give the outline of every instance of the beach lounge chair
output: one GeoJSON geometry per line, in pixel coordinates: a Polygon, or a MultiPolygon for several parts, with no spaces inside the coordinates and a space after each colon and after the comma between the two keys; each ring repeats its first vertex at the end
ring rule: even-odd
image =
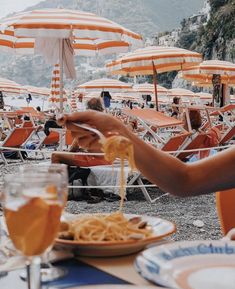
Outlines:
{"type": "Polygon", "coordinates": [[[140,136],[143,140],[146,135],[151,136],[151,143],[156,146],[159,147],[159,145],[164,145],[165,141],[164,136],[164,132],[169,139],[169,134],[173,134],[171,133],[175,130],[182,132],[184,131],[184,130],[182,126],[182,121],[179,120],[172,117],[170,117],[160,112],[150,109],[124,109],[123,112],[126,115],[133,118],[137,119],[139,123],[143,126],[144,130],[141,134],[140,136]],[[168,134],[168,130],[173,128],[174,130],[169,133],[168,134]]]}
{"type": "Polygon", "coordinates": [[[196,133],[190,136],[188,141],[183,144],[180,148],[180,150],[195,150],[195,152],[180,152],[176,153],[176,155],[179,159],[184,160],[188,157],[196,153],[197,153],[197,149],[203,148],[207,147],[205,145],[207,137],[207,134],[203,132],[196,132],[196,133]]]}
{"type": "MultiPolygon", "coordinates": [[[[185,142],[191,135],[191,133],[187,132],[186,133],[175,135],[170,138],[163,146],[161,149],[161,150],[165,151],[177,151],[185,142]]],[[[174,153],[176,154],[178,152],[174,153]]]]}
{"type": "MultiPolygon", "coordinates": [[[[4,155],[4,152],[11,151],[6,149],[9,147],[12,148],[23,148],[26,143],[31,137],[34,132],[35,132],[35,128],[31,127],[27,128],[14,128],[8,136],[1,145],[0,149],[0,153],[3,160],[5,164],[7,164],[7,160],[4,155]]],[[[19,152],[20,159],[23,161],[24,161],[23,157],[21,152],[19,152]]]]}
{"type": "Polygon", "coordinates": [[[222,136],[222,137],[220,141],[220,145],[223,145],[227,143],[233,138],[235,137],[235,126],[231,127],[229,127],[224,133],[222,136]]]}
{"type": "Polygon", "coordinates": [[[224,235],[225,235],[233,228],[235,228],[235,189],[231,189],[231,190],[222,191],[216,193],[216,203],[218,216],[220,221],[221,229],[224,235]]]}

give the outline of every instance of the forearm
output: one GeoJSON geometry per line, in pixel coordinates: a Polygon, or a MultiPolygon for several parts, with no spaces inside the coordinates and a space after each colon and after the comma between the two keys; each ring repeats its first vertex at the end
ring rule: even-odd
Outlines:
{"type": "Polygon", "coordinates": [[[165,191],[178,196],[190,196],[214,192],[216,191],[229,189],[235,187],[235,148],[219,153],[215,156],[193,163],[184,163],[169,154],[154,148],[143,141],[131,132],[125,129],[125,136],[131,140],[134,146],[134,155],[137,168],[147,179],[158,186],[165,191]]]}
{"type": "Polygon", "coordinates": [[[136,166],[139,171],[150,181],[158,186],[165,191],[169,192],[172,194],[180,196],[185,196],[187,193],[186,189],[191,186],[186,184],[190,183],[189,179],[189,175],[187,172],[187,165],[176,158],[149,145],[144,142],[131,132],[126,130],[125,134],[132,142],[134,146],[134,154],[136,166]]]}

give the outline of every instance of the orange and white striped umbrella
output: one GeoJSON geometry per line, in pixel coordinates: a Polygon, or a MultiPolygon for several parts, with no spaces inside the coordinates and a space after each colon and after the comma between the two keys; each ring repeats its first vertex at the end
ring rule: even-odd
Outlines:
{"type": "MultiPolygon", "coordinates": [[[[52,73],[51,88],[49,101],[53,103],[56,103],[61,102],[60,97],[60,68],[59,64],[56,64],[54,68],[52,73]]],[[[67,101],[67,99],[65,91],[64,90],[63,97],[62,101],[65,102],[67,101]]]]}
{"type": "Polygon", "coordinates": [[[199,92],[201,93],[196,93],[195,95],[199,96],[201,100],[212,100],[213,98],[212,94],[204,92],[199,92]]]}
{"type": "Polygon", "coordinates": [[[23,86],[24,89],[29,93],[34,95],[45,96],[49,96],[50,94],[50,89],[45,87],[39,87],[31,86],[27,85],[29,86],[23,86]]]}
{"type": "MultiPolygon", "coordinates": [[[[74,38],[72,45],[74,49],[75,54],[81,56],[93,57],[102,55],[106,55],[116,53],[124,53],[128,52],[130,44],[124,41],[118,40],[109,40],[81,38],[74,38]]],[[[11,52],[19,54],[34,54],[35,40],[34,38],[21,37],[17,37],[14,35],[14,31],[13,27],[8,27],[4,32],[0,32],[0,50],[7,52],[11,52]]]]}
{"type": "MultiPolygon", "coordinates": [[[[137,92],[144,93],[149,93],[153,94],[154,92],[154,85],[149,83],[143,83],[141,84],[136,84],[133,86],[133,90],[137,92]]],[[[157,85],[157,89],[158,93],[162,95],[166,95],[168,94],[168,90],[164,87],[159,85],[157,85]]]]}
{"type": "Polygon", "coordinates": [[[36,10],[18,13],[10,17],[2,19],[0,22],[0,31],[4,31],[9,27],[14,27],[14,36],[19,36],[37,38],[53,38],[68,39],[72,35],[78,38],[100,39],[111,40],[121,40],[137,46],[142,43],[142,39],[140,35],[135,33],[112,21],[94,14],[77,10],[59,9],[43,9],[41,10],[36,10]]]}
{"type": "Polygon", "coordinates": [[[7,93],[14,94],[19,94],[27,92],[23,87],[23,86],[11,80],[6,79],[4,78],[0,78],[0,91],[7,93]]]}
{"type": "Polygon", "coordinates": [[[201,62],[202,58],[201,54],[180,48],[174,47],[151,46],[139,49],[138,49],[133,52],[129,53],[118,59],[106,65],[108,72],[112,74],[118,74],[134,76],[137,75],[153,75],[153,62],[158,73],[170,71],[175,70],[180,70],[184,68],[201,62]]]}
{"type": "Polygon", "coordinates": [[[174,89],[169,89],[168,91],[168,95],[172,97],[176,97],[174,96],[181,97],[197,97],[197,95],[195,95],[195,93],[189,90],[180,88],[172,88],[174,89]]]}
{"type": "Polygon", "coordinates": [[[98,90],[102,91],[106,90],[111,91],[127,91],[132,89],[132,84],[125,83],[118,80],[106,78],[100,78],[102,79],[98,79],[90,81],[78,86],[78,87],[79,90],[90,91],[98,90]]]}
{"type": "Polygon", "coordinates": [[[186,68],[182,71],[182,77],[187,80],[194,81],[195,81],[202,84],[211,84],[212,86],[212,80],[213,74],[217,74],[221,75],[221,83],[226,84],[235,84],[235,64],[231,62],[216,60],[207,60],[209,61],[204,61],[198,65],[186,68]]]}

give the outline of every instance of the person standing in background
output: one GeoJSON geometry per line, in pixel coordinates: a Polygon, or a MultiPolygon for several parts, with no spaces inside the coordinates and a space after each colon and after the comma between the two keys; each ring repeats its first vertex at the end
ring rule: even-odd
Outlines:
{"type": "Polygon", "coordinates": [[[109,92],[110,91],[102,91],[101,96],[101,97],[103,100],[104,106],[106,110],[106,111],[110,108],[111,102],[112,97],[111,96],[109,92]]]}
{"type": "Polygon", "coordinates": [[[4,107],[4,103],[3,94],[1,90],[0,92],[0,109],[2,109],[3,111],[4,107]]]}

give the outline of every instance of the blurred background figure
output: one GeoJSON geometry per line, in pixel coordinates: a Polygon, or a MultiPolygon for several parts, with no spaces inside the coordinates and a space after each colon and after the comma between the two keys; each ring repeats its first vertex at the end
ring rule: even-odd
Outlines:
{"type": "Polygon", "coordinates": [[[29,93],[27,98],[26,99],[27,104],[30,105],[28,104],[32,101],[32,97],[30,93],[29,93]]]}
{"type": "Polygon", "coordinates": [[[87,109],[95,110],[98,111],[103,112],[104,110],[101,100],[98,98],[94,98],[96,97],[92,98],[87,102],[87,109]]]}
{"type": "Polygon", "coordinates": [[[101,97],[103,100],[104,106],[107,111],[110,107],[111,103],[112,96],[111,98],[111,96],[109,92],[110,91],[102,91],[101,96],[101,97]]]}
{"type": "Polygon", "coordinates": [[[81,92],[78,96],[78,100],[77,107],[79,111],[84,111],[85,110],[85,106],[83,102],[84,96],[81,92]]]}
{"type": "Polygon", "coordinates": [[[3,111],[4,107],[4,103],[3,94],[1,90],[0,92],[0,109],[2,109],[3,111]]]}

